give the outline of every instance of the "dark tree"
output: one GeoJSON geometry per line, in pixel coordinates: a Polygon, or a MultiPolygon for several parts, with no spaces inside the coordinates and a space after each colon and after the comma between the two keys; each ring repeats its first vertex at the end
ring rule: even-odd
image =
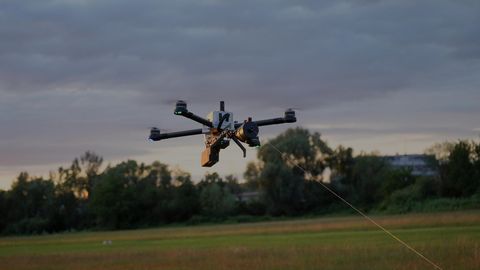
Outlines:
{"type": "Polygon", "coordinates": [[[259,190],[260,188],[260,169],[256,163],[254,162],[248,162],[246,169],[243,175],[243,176],[246,181],[246,187],[251,190],[259,190]]]}
{"type": "Polygon", "coordinates": [[[0,218],[0,232],[4,231],[4,230],[8,223],[7,217],[8,215],[8,208],[7,192],[2,190],[0,190],[0,216],[3,218],[0,218]]]}
{"type": "Polygon", "coordinates": [[[386,185],[383,192],[386,192],[389,184],[385,184],[385,181],[389,181],[388,179],[391,168],[383,158],[372,155],[366,155],[362,156],[355,157],[355,165],[354,165],[351,178],[346,180],[346,184],[350,187],[348,199],[355,204],[363,207],[368,208],[381,201],[385,198],[386,194],[383,194],[381,189],[382,185],[386,185]]]}
{"type": "Polygon", "coordinates": [[[199,194],[194,184],[191,180],[190,174],[184,172],[180,173],[176,172],[175,181],[177,185],[174,190],[173,194],[173,198],[171,202],[171,210],[173,214],[172,220],[176,222],[187,221],[194,215],[198,214],[200,211],[200,205],[199,194]]]}
{"type": "Polygon", "coordinates": [[[9,224],[5,229],[7,233],[40,233],[46,231],[50,231],[50,222],[54,211],[55,191],[53,181],[40,178],[36,178],[30,179],[27,173],[24,172],[19,175],[16,181],[12,184],[12,188],[8,195],[8,200],[7,205],[9,206],[7,217],[9,224]]]}
{"type": "Polygon", "coordinates": [[[352,175],[355,163],[353,155],[353,149],[349,147],[347,149],[340,144],[335,150],[329,161],[331,170],[331,177],[330,177],[332,181],[336,181],[345,182],[352,178],[352,175]]]}
{"type": "Polygon", "coordinates": [[[225,217],[233,213],[235,206],[235,197],[231,194],[227,188],[223,187],[217,182],[213,182],[208,184],[202,188],[200,195],[200,202],[202,209],[203,214],[209,217],[225,217]]]}
{"type": "Polygon", "coordinates": [[[120,163],[114,167],[108,169],[104,174],[96,187],[90,202],[90,207],[97,219],[97,224],[101,227],[114,229],[117,228],[129,228],[135,226],[137,221],[136,218],[139,214],[139,210],[146,210],[139,207],[139,194],[135,194],[135,187],[139,179],[137,174],[138,170],[137,162],[129,160],[129,161],[120,163]]]}
{"type": "Polygon", "coordinates": [[[448,158],[446,177],[443,178],[441,184],[442,195],[450,197],[454,197],[467,196],[471,195],[477,191],[478,183],[475,178],[475,170],[472,161],[472,155],[473,151],[472,146],[468,141],[459,141],[454,147],[448,158]]]}
{"type": "Polygon", "coordinates": [[[233,195],[238,198],[243,191],[243,189],[238,180],[234,175],[228,175],[226,176],[225,177],[225,188],[233,195]]]}
{"type": "MultiPolygon", "coordinates": [[[[307,129],[296,128],[290,129],[265,144],[259,149],[258,156],[260,163],[257,165],[260,171],[259,179],[261,188],[264,194],[266,204],[269,213],[275,215],[281,215],[285,214],[290,215],[300,214],[305,208],[306,201],[305,194],[305,181],[325,181],[323,173],[329,167],[328,163],[333,152],[321,138],[319,133],[310,133],[307,129]]],[[[321,194],[309,194],[308,198],[313,198],[324,195],[323,191],[321,194]]]]}
{"type": "Polygon", "coordinates": [[[103,158],[95,153],[88,150],[85,154],[80,157],[81,170],[84,174],[83,179],[84,182],[82,186],[83,190],[87,193],[87,197],[91,195],[95,184],[100,173],[100,169],[103,162],[103,158]]]}
{"type": "Polygon", "coordinates": [[[476,186],[476,190],[479,194],[480,192],[480,142],[478,143],[474,143],[473,151],[474,153],[474,161],[473,163],[475,174],[474,178],[475,177],[474,181],[476,186]]]}

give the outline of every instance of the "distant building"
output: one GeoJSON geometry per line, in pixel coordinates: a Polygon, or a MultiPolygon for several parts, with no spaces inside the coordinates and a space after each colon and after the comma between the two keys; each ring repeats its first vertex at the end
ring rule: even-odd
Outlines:
{"type": "Polygon", "coordinates": [[[437,175],[437,171],[432,167],[430,161],[435,159],[434,155],[412,154],[408,155],[384,156],[385,160],[394,168],[403,168],[411,170],[412,175],[417,176],[432,176],[437,175]]]}
{"type": "Polygon", "coordinates": [[[261,195],[260,192],[254,191],[250,191],[252,192],[244,192],[237,195],[237,201],[246,202],[254,201],[260,199],[261,195]]]}

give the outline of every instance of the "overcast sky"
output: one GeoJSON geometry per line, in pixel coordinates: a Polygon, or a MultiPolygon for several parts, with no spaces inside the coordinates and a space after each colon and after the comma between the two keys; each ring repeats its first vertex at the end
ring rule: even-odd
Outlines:
{"type": "MultiPolygon", "coordinates": [[[[421,152],[435,142],[464,138],[480,138],[480,0],[386,1],[351,0],[311,1],[244,0],[240,1],[190,0],[161,1],[153,0],[91,0],[1,0],[0,5],[0,188],[8,188],[17,173],[25,169],[35,175],[44,175],[89,150],[95,151],[111,163],[131,159],[147,162],[157,160],[186,169],[198,178],[207,171],[218,171],[222,174],[232,173],[241,176],[247,161],[255,159],[255,149],[249,149],[247,159],[242,159],[240,150],[232,147],[223,152],[221,162],[209,170],[200,167],[199,160],[203,145],[203,136],[153,143],[146,141],[151,125],[173,131],[200,127],[195,123],[173,115],[174,100],[187,99],[191,111],[203,115],[218,107],[218,100],[225,100],[227,110],[233,111],[237,121],[252,115],[254,119],[282,116],[286,107],[302,108],[297,112],[298,124],[320,132],[333,147],[340,144],[354,147],[356,152],[377,150],[386,154],[421,152]]],[[[271,138],[290,126],[262,127],[262,138],[271,138]]]]}

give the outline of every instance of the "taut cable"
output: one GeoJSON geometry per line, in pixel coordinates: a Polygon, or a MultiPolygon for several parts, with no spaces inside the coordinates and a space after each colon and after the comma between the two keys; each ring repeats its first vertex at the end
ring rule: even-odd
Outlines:
{"type": "MultiPolygon", "coordinates": [[[[376,226],[387,234],[391,237],[416,254],[431,265],[437,269],[442,270],[443,269],[425,256],[421,253],[392,233],[384,227],[368,216],[334,191],[326,185],[323,182],[319,181],[323,188],[324,188],[332,194],[354,210],[370,222],[376,226]]],[[[276,147],[272,144],[267,142],[268,145],[272,146],[281,156],[283,159],[283,152],[276,147]]],[[[298,165],[292,162],[292,164],[301,170],[305,173],[309,173],[305,169],[298,165]]]]}

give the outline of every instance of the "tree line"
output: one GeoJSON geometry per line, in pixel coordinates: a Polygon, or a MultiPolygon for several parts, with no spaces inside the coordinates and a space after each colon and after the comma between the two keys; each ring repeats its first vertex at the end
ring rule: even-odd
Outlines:
{"type": "Polygon", "coordinates": [[[345,212],[349,210],[324,187],[327,187],[364,211],[403,212],[419,210],[422,205],[430,207],[471,208],[480,208],[480,144],[473,141],[462,141],[436,144],[426,151],[431,155],[430,166],[438,173],[433,176],[414,176],[410,168],[393,168],[383,157],[364,153],[354,156],[353,149],[341,146],[332,149],[319,133],[313,133],[300,127],[286,131],[260,147],[257,154],[258,160],[247,165],[242,183],[232,175],[222,177],[216,173],[208,173],[201,179],[193,181],[189,173],[156,161],[148,165],[131,160],[102,168],[103,158],[91,151],[74,160],[69,167],[61,167],[47,177],[32,177],[26,172],[20,173],[8,191],[0,191],[0,233],[5,234],[25,234],[93,229],[126,229],[176,223],[194,224],[204,222],[215,222],[231,219],[242,221],[275,216],[294,216],[345,212]],[[251,197],[245,197],[246,192],[250,192],[251,197]]]}

